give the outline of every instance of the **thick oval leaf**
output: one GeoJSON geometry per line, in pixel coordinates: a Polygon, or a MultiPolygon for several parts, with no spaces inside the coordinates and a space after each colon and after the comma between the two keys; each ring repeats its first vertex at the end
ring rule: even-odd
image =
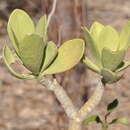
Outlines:
{"type": "Polygon", "coordinates": [[[16,72],[12,69],[10,65],[15,62],[15,59],[10,49],[6,46],[3,48],[3,58],[6,66],[11,74],[15,77],[21,79],[33,79],[36,78],[32,75],[26,74],[20,74],[16,72]]]}
{"type": "Polygon", "coordinates": [[[100,55],[102,53],[102,49],[105,47],[111,49],[109,50],[116,51],[119,47],[119,38],[118,34],[112,27],[108,26],[107,26],[103,28],[100,34],[98,43],[98,47],[100,51],[100,55]]]}
{"type": "Polygon", "coordinates": [[[43,65],[41,71],[42,72],[49,66],[57,55],[58,52],[56,44],[51,41],[46,45],[46,47],[44,53],[43,65]]]}
{"type": "Polygon", "coordinates": [[[42,37],[38,36],[40,35],[34,34],[30,34],[32,35],[26,35],[24,39],[20,42],[19,47],[20,57],[25,67],[32,72],[32,73],[37,75],[38,74],[39,74],[41,67],[43,59],[45,45],[43,41],[42,37]]]}
{"type": "Polygon", "coordinates": [[[54,74],[66,71],[70,69],[75,66],[79,62],[83,55],[85,46],[84,41],[80,39],[72,39],[74,40],[70,40],[66,42],[60,47],[58,51],[58,55],[54,61],[43,73],[45,75],[50,74],[54,74]]]}
{"type": "Polygon", "coordinates": [[[43,37],[44,41],[48,40],[47,39],[47,29],[46,24],[47,26],[47,19],[45,14],[44,16],[42,16],[36,26],[36,34],[41,35],[39,36],[43,37]]]}
{"type": "Polygon", "coordinates": [[[19,51],[17,50],[18,46],[14,38],[14,34],[15,35],[19,43],[22,40],[26,34],[31,34],[35,31],[34,26],[34,25],[31,19],[24,11],[19,9],[15,9],[11,14],[9,18],[8,24],[7,27],[8,34],[11,41],[16,51],[19,51]]]}
{"type": "Polygon", "coordinates": [[[90,69],[95,72],[100,74],[101,69],[96,65],[95,64],[90,61],[92,60],[90,60],[86,57],[84,57],[83,60],[82,60],[85,65],[90,69]]]}
{"type": "Polygon", "coordinates": [[[130,44],[130,21],[128,21],[122,30],[120,34],[120,40],[119,38],[120,45],[120,49],[127,49],[128,47],[129,45],[130,47],[129,42],[130,44]]]}
{"type": "Polygon", "coordinates": [[[87,28],[85,27],[82,28],[82,29],[84,33],[85,38],[88,49],[89,48],[92,55],[97,64],[101,65],[99,64],[101,64],[100,61],[100,55],[97,45],[96,41],[94,39],[87,28]]]}
{"type": "Polygon", "coordinates": [[[116,70],[116,69],[120,64],[123,60],[125,55],[125,50],[115,51],[111,51],[110,49],[106,48],[104,48],[102,52],[102,63],[103,67],[111,70],[112,71],[116,70]]]}
{"type": "Polygon", "coordinates": [[[116,107],[117,109],[118,103],[119,105],[118,99],[113,100],[109,105],[108,103],[107,110],[110,114],[116,107]]]}
{"type": "Polygon", "coordinates": [[[94,22],[94,23],[90,29],[90,32],[91,34],[95,40],[96,41],[98,41],[100,33],[104,27],[105,26],[97,22],[94,22]]]}

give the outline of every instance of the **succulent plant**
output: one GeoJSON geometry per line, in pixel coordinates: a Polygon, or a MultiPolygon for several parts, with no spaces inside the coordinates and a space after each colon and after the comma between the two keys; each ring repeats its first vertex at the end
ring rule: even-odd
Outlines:
{"type": "Polygon", "coordinates": [[[46,16],[42,16],[38,22],[35,27],[33,22],[28,14],[22,10],[18,9],[15,9],[10,16],[8,23],[7,29],[9,37],[15,51],[17,57],[14,57],[11,51],[7,45],[4,46],[3,51],[3,55],[4,61],[6,65],[9,70],[15,77],[23,79],[31,79],[39,77],[44,77],[42,76],[63,72],[70,69],[76,65],[79,62],[83,55],[85,45],[83,40],[79,39],[74,39],[67,41],[60,46],[62,47],[57,48],[56,44],[51,41],[47,41],[47,20],[46,16]],[[28,69],[31,72],[28,74],[20,74],[16,72],[12,69],[11,64],[15,62],[17,60],[18,60],[22,63],[24,67],[28,69]]]}
{"type": "Polygon", "coordinates": [[[124,61],[125,54],[129,46],[130,40],[130,21],[128,21],[120,33],[118,33],[115,29],[110,26],[105,26],[97,22],[95,22],[89,30],[85,27],[82,28],[83,30],[86,41],[87,47],[89,48],[91,56],[89,60],[89,58],[85,56],[83,59],[83,61],[86,65],[89,68],[93,71],[103,76],[103,80],[108,83],[112,83],[118,81],[121,77],[122,75],[119,74],[119,72],[126,68],[130,65],[130,62],[126,61],[124,61]]]}

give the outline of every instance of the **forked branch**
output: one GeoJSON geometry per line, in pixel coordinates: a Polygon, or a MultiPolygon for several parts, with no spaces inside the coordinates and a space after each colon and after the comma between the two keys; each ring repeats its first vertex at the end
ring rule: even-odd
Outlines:
{"type": "Polygon", "coordinates": [[[57,79],[51,79],[48,77],[44,78],[39,82],[49,90],[53,91],[57,98],[61,104],[70,120],[70,125],[69,130],[81,130],[82,128],[82,123],[83,121],[88,115],[99,103],[102,97],[104,90],[104,86],[102,82],[100,80],[98,83],[97,87],[94,92],[94,93],[87,102],[83,105],[79,111],[77,111],[77,108],[73,105],[72,101],[68,96],[62,86],[60,86],[56,80],[57,79]]]}

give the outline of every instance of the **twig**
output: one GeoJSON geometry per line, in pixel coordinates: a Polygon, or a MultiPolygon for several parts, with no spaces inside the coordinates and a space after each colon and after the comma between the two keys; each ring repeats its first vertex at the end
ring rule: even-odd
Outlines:
{"type": "Polygon", "coordinates": [[[48,29],[49,24],[54,13],[56,8],[57,0],[53,0],[52,10],[51,11],[49,15],[48,16],[47,26],[46,26],[48,29]]]}
{"type": "Polygon", "coordinates": [[[82,11],[82,6],[83,0],[74,0],[74,6],[73,4],[74,8],[74,15],[76,27],[75,27],[77,31],[76,33],[76,37],[78,37],[82,34],[80,34],[80,29],[83,23],[83,19],[81,18],[83,18],[82,13],[83,9],[82,11]]]}

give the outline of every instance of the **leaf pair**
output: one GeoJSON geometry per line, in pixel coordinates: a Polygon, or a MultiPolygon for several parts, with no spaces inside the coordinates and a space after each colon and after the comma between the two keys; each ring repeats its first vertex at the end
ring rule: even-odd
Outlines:
{"type": "Polygon", "coordinates": [[[13,45],[13,46],[17,53],[20,51],[18,51],[20,42],[23,40],[26,35],[36,34],[42,37],[44,38],[42,39],[45,39],[47,30],[46,29],[47,20],[46,16],[42,16],[35,27],[33,22],[28,14],[22,10],[18,9],[15,9],[11,14],[8,22],[7,29],[9,37],[13,45]]]}
{"type": "Polygon", "coordinates": [[[33,22],[28,14],[26,14],[23,10],[17,9],[15,10],[14,10],[10,16],[8,23],[7,29],[9,37],[14,48],[16,53],[23,63],[24,66],[28,69],[34,74],[36,75],[40,72],[40,68],[42,63],[42,61],[44,54],[44,49],[46,44],[45,44],[44,40],[46,36],[46,16],[41,17],[41,18],[35,27],[33,22]]]}
{"type": "Polygon", "coordinates": [[[53,63],[49,66],[50,67],[43,72],[45,74],[51,74],[63,72],[70,69],[78,63],[82,57],[84,53],[84,51],[85,45],[83,40],[79,39],[73,39],[75,40],[70,40],[64,43],[63,44],[58,50],[58,54],[56,58],[53,63]]]}

